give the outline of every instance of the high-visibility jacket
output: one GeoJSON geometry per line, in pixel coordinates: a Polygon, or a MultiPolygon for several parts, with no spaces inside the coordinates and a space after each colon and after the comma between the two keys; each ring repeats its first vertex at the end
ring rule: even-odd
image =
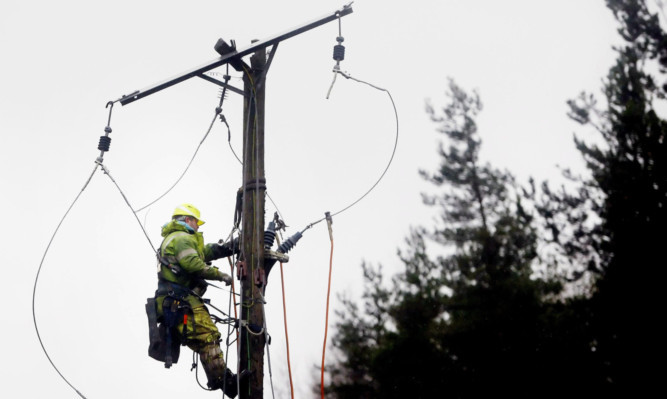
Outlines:
{"type": "MultiPolygon", "coordinates": [[[[183,222],[173,220],[163,226],[162,231],[163,242],[160,248],[160,255],[165,262],[160,263],[160,279],[171,282],[190,289],[194,289],[201,285],[203,280],[219,279],[222,273],[215,267],[205,263],[215,258],[212,246],[218,244],[204,244],[202,232],[195,232],[183,222]]],[[[201,300],[193,295],[189,295],[188,302],[194,307],[202,304],[201,300]]]]}

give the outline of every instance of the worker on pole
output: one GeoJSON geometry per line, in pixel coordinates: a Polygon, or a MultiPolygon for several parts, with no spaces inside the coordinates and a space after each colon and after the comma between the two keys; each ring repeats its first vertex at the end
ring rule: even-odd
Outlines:
{"type": "Polygon", "coordinates": [[[208,311],[203,296],[208,285],[207,280],[221,281],[228,285],[232,284],[232,277],[210,265],[210,261],[238,253],[238,241],[222,244],[204,244],[203,235],[198,230],[204,223],[197,208],[190,204],[182,204],[175,209],[171,220],[161,228],[164,239],[158,251],[159,266],[158,277],[158,287],[154,298],[149,298],[146,308],[149,320],[150,339],[149,356],[164,362],[167,369],[178,360],[180,345],[186,345],[199,355],[208,380],[208,387],[212,390],[221,389],[228,397],[233,398],[237,395],[237,376],[226,367],[222,350],[220,346],[221,336],[208,311]]]}

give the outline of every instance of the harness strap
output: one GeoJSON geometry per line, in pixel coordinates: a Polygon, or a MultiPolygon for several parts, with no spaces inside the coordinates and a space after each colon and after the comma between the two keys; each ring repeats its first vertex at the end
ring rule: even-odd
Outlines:
{"type": "Polygon", "coordinates": [[[177,231],[168,235],[163,241],[157,254],[158,259],[160,263],[171,270],[174,274],[178,274],[182,272],[182,268],[178,265],[178,261],[183,257],[180,253],[176,257],[171,255],[163,256],[162,254],[165,248],[176,238],[184,235],[188,235],[189,233],[181,231],[177,231]]]}
{"type": "Polygon", "coordinates": [[[174,297],[179,299],[183,299],[189,295],[193,295],[198,296],[193,290],[187,287],[170,281],[165,279],[159,275],[158,284],[158,288],[156,292],[156,296],[165,295],[174,297]]]}

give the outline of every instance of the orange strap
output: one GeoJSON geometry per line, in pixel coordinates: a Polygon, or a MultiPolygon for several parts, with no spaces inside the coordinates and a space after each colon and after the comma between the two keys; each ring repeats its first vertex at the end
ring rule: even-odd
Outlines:
{"type": "Polygon", "coordinates": [[[282,295],[284,319],[284,324],[286,341],[287,359],[288,371],[290,384],[291,394],[291,398],[294,399],[294,392],[292,378],[290,359],[289,340],[288,336],[287,319],[286,312],[285,293],[283,271],[283,263],[280,261],[281,281],[282,291],[282,295]]]}

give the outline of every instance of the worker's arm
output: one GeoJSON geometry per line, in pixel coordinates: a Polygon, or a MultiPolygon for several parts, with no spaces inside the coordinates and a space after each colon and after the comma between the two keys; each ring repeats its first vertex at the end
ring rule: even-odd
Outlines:
{"type": "Polygon", "coordinates": [[[206,262],[207,261],[218,259],[231,256],[240,252],[239,243],[238,237],[230,242],[227,242],[221,245],[217,244],[207,244],[204,249],[204,254],[206,262]]]}
{"type": "Polygon", "coordinates": [[[207,280],[212,280],[223,281],[229,285],[231,282],[231,277],[228,275],[220,271],[215,267],[206,264],[201,258],[196,249],[196,241],[185,238],[174,242],[175,256],[181,268],[186,272],[207,280]]]}

